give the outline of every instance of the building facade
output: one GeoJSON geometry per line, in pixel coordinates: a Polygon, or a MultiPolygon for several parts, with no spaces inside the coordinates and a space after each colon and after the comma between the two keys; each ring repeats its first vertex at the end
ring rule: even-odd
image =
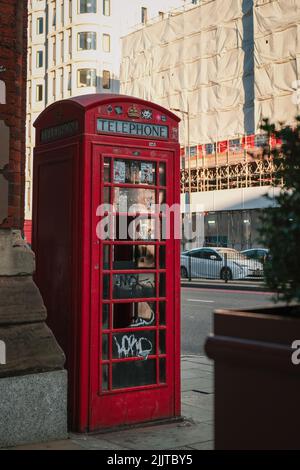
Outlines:
{"type": "Polygon", "coordinates": [[[26,52],[27,40],[26,36],[27,16],[26,1],[15,1],[7,2],[0,0],[0,42],[1,46],[0,51],[0,139],[1,143],[0,150],[0,227],[22,229],[24,220],[24,189],[25,149],[25,128],[24,123],[25,119],[26,79],[26,52]]]}
{"type": "Polygon", "coordinates": [[[28,29],[28,70],[27,93],[26,180],[26,190],[25,217],[28,222],[31,218],[32,178],[32,158],[35,139],[33,123],[41,111],[52,102],[73,96],[95,92],[106,93],[119,93],[119,74],[121,55],[121,37],[129,32],[135,25],[147,23],[153,17],[163,17],[169,9],[184,4],[185,0],[132,0],[128,2],[121,0],[29,0],[28,29]]]}
{"type": "Polygon", "coordinates": [[[300,48],[299,43],[300,3],[293,0],[204,0],[178,14],[144,26],[123,38],[123,54],[121,66],[121,92],[149,99],[177,112],[182,119],[180,134],[182,150],[182,196],[183,209],[187,200],[191,201],[193,212],[202,206],[203,213],[215,213],[207,229],[206,243],[215,243],[220,239],[229,245],[245,248],[257,243],[257,216],[252,212],[253,225],[248,214],[242,216],[245,210],[257,211],[269,204],[264,195],[274,183],[274,167],[272,159],[263,157],[263,150],[266,146],[273,147],[280,144],[273,139],[267,140],[260,130],[263,119],[268,118],[277,123],[293,124],[299,111],[300,99],[300,48]],[[238,227],[239,240],[229,235],[231,220],[239,220],[248,227],[238,227]],[[231,217],[231,211],[241,211],[237,219],[231,217]],[[217,223],[218,212],[222,213],[222,223],[217,223]],[[226,212],[228,224],[223,220],[226,212]]]}

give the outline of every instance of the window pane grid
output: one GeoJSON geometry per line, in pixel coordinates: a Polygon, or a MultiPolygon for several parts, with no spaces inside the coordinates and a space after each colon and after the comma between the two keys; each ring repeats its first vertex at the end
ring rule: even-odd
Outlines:
{"type": "MultiPolygon", "coordinates": [[[[101,386],[101,393],[109,393],[117,391],[126,391],[127,389],[154,388],[158,386],[166,386],[166,325],[164,309],[166,303],[165,292],[165,280],[166,276],[165,259],[166,242],[159,240],[116,240],[102,240],[100,253],[105,261],[101,268],[107,282],[108,297],[102,300],[102,306],[109,306],[109,324],[101,328],[104,343],[109,338],[109,348],[108,359],[101,356],[100,363],[103,371],[101,377],[106,376],[101,386]],[[140,297],[135,293],[128,298],[114,297],[114,283],[126,275],[134,275],[138,286],[144,280],[153,279],[153,296],[140,297]],[[135,260],[136,247],[148,247],[154,255],[154,265],[148,268],[142,267],[122,268],[122,264],[135,260]],[[154,322],[148,325],[146,320],[140,323],[132,322],[132,316],[134,312],[140,312],[143,304],[148,305],[155,316],[154,322]],[[125,324],[118,324],[118,319],[126,314],[129,318],[125,324]],[[115,263],[121,261],[119,269],[115,263]],[[147,359],[140,359],[143,353],[147,359]],[[121,251],[115,247],[125,247],[121,251]],[[127,304],[128,310],[124,309],[127,304]],[[131,245],[132,249],[128,249],[131,245]]],[[[140,188],[153,191],[155,203],[159,203],[161,196],[160,191],[166,191],[165,181],[161,184],[160,170],[162,162],[158,160],[153,162],[155,170],[154,184],[128,183],[122,183],[114,181],[114,161],[120,160],[120,156],[105,158],[106,169],[104,174],[104,163],[102,177],[106,174],[102,200],[113,204],[116,196],[113,188],[121,188],[134,189],[140,188]],[[106,181],[108,174],[110,181],[106,181]]],[[[145,212],[146,219],[150,216],[156,220],[161,220],[163,214],[159,213],[145,212]]],[[[128,214],[128,212],[115,212],[115,214],[128,214]]]]}

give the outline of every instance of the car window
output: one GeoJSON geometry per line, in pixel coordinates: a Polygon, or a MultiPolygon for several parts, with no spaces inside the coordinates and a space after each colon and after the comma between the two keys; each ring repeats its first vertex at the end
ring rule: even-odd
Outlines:
{"type": "Polygon", "coordinates": [[[247,256],[247,257],[252,259],[257,257],[257,250],[252,250],[247,252],[246,251],[245,256],[247,256]]]}
{"type": "Polygon", "coordinates": [[[201,259],[203,258],[203,251],[205,250],[196,250],[190,253],[190,255],[191,257],[201,259]]]}
{"type": "Polygon", "coordinates": [[[214,256],[215,257],[214,261],[216,260],[221,261],[222,259],[220,255],[213,250],[206,250],[206,259],[211,259],[211,256],[214,256]]]}
{"type": "Polygon", "coordinates": [[[265,257],[267,254],[268,253],[264,250],[257,250],[257,253],[259,257],[265,257]]]}

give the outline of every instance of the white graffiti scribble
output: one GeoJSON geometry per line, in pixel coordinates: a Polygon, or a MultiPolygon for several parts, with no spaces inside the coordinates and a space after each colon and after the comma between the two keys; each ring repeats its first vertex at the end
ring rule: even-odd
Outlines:
{"type": "Polygon", "coordinates": [[[116,337],[114,337],[115,343],[117,347],[118,351],[118,358],[136,357],[135,356],[143,357],[146,361],[153,348],[151,341],[144,337],[136,338],[134,334],[132,334],[129,336],[125,335],[122,337],[121,344],[118,341],[116,337]]]}

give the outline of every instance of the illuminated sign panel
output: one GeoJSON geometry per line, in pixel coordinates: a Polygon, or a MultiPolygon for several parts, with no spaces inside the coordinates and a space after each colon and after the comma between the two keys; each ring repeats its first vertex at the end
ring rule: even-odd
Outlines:
{"type": "Polygon", "coordinates": [[[117,120],[105,119],[97,118],[97,132],[102,133],[119,134],[137,136],[148,138],[168,139],[168,126],[166,126],[148,123],[141,123],[125,121],[117,120]]]}

